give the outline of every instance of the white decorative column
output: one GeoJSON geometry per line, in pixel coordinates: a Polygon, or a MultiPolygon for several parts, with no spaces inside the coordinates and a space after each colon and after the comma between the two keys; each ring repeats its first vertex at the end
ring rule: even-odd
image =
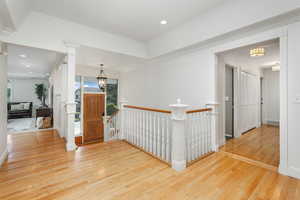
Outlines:
{"type": "Polygon", "coordinates": [[[67,116],[66,118],[67,122],[66,138],[67,142],[66,147],[67,151],[72,151],[76,149],[77,147],[75,143],[75,123],[74,125],[76,109],[75,96],[75,84],[76,56],[76,48],[80,46],[79,45],[65,42],[65,45],[67,49],[67,68],[66,70],[67,74],[66,81],[67,79],[66,88],[66,98],[65,109],[67,116]]]}
{"type": "Polygon", "coordinates": [[[213,111],[209,112],[211,116],[211,133],[212,135],[211,140],[212,150],[216,152],[218,151],[219,143],[219,131],[218,114],[219,114],[218,110],[218,106],[219,104],[215,102],[211,102],[207,104],[206,105],[207,108],[211,108],[212,110],[213,111]]]}
{"type": "Polygon", "coordinates": [[[172,117],[171,115],[172,123],[172,168],[176,170],[177,171],[181,171],[185,169],[186,167],[186,146],[185,129],[186,111],[189,105],[181,104],[181,99],[177,99],[177,104],[168,105],[171,107],[172,111],[172,117]]]}
{"type": "Polygon", "coordinates": [[[7,142],[7,92],[7,55],[8,57],[6,45],[0,42],[0,106],[1,104],[0,111],[0,140],[2,145],[0,145],[0,167],[2,164],[6,159],[8,155],[7,142]]]}
{"type": "Polygon", "coordinates": [[[119,103],[119,110],[120,114],[119,112],[120,119],[119,117],[120,125],[120,138],[118,139],[125,139],[125,131],[124,133],[125,125],[125,121],[124,121],[125,119],[124,106],[128,104],[128,101],[124,98],[122,98],[119,103]]]}

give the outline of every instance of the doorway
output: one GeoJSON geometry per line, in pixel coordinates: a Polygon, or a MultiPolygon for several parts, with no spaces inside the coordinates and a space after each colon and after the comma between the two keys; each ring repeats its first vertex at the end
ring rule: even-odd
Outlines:
{"type": "Polygon", "coordinates": [[[8,55],[7,56],[7,125],[8,135],[17,134],[22,134],[25,132],[32,132],[53,129],[54,124],[58,120],[54,120],[53,107],[54,90],[52,80],[50,77],[52,72],[55,70],[56,64],[63,60],[64,54],[57,52],[25,46],[8,43],[6,45],[8,55]]]}
{"type": "Polygon", "coordinates": [[[229,65],[225,65],[225,116],[225,134],[226,140],[228,140],[234,138],[234,69],[233,67],[229,65]]]}
{"type": "Polygon", "coordinates": [[[280,108],[280,85],[279,81],[280,77],[279,73],[280,69],[280,43],[279,39],[269,40],[222,52],[218,54],[218,73],[220,77],[218,86],[220,93],[219,99],[223,99],[220,107],[222,119],[220,121],[224,139],[224,146],[220,149],[226,153],[235,154],[253,160],[256,162],[266,164],[276,168],[279,166],[280,151],[279,140],[280,108]],[[263,49],[262,55],[251,55],[252,49],[263,49]],[[237,75],[234,74],[235,67],[237,75]]]}

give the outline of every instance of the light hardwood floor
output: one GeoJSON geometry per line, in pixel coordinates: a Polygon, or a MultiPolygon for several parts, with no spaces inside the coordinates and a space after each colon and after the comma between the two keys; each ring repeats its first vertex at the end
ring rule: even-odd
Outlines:
{"type": "Polygon", "coordinates": [[[125,200],[192,200],[199,199],[203,200],[268,199],[300,200],[300,181],[279,174],[226,156],[221,153],[216,153],[194,164],[183,172],[179,173],[173,170],[163,163],[121,141],[90,145],[81,147],[75,152],[65,152],[63,140],[53,131],[32,133],[22,135],[9,135],[9,159],[0,170],[0,199],[31,200],[37,199],[88,200],[103,200],[108,199],[125,200]]]}
{"type": "Polygon", "coordinates": [[[265,125],[260,128],[257,128],[250,131],[243,135],[239,138],[232,139],[226,142],[226,144],[220,149],[223,151],[228,152],[242,156],[274,166],[279,167],[279,158],[280,154],[279,145],[279,128],[274,126],[269,126],[265,125]]]}

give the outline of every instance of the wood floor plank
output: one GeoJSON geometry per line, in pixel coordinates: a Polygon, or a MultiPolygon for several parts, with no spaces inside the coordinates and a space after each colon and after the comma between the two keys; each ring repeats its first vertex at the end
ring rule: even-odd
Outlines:
{"type": "Polygon", "coordinates": [[[254,129],[246,133],[239,138],[235,138],[227,141],[225,145],[221,149],[221,151],[232,153],[238,155],[270,165],[277,167],[279,166],[279,157],[280,153],[279,146],[279,127],[273,126],[263,125],[262,127],[254,129]]]}
{"type": "MultiPolygon", "coordinates": [[[[215,153],[195,163],[182,172],[176,172],[167,165],[124,142],[120,141],[82,146],[75,152],[65,152],[64,140],[54,131],[28,133],[23,135],[14,135],[9,137],[9,156],[7,161],[0,169],[0,200],[33,200],[37,199],[50,200],[75,200],[79,199],[94,200],[178,200],[193,200],[197,199],[218,200],[255,199],[298,200],[300,196],[300,180],[281,175],[276,172],[236,159],[221,153],[215,153]]],[[[243,148],[250,152],[249,148],[243,148]]]]}

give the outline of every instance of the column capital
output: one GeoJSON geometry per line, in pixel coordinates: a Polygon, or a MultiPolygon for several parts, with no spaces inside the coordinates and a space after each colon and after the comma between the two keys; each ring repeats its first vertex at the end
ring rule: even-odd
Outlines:
{"type": "Polygon", "coordinates": [[[186,105],[181,103],[181,99],[177,99],[177,103],[176,104],[172,104],[168,106],[171,107],[172,111],[172,119],[175,120],[185,120],[186,118],[186,111],[189,106],[190,105],[186,105]]]}

